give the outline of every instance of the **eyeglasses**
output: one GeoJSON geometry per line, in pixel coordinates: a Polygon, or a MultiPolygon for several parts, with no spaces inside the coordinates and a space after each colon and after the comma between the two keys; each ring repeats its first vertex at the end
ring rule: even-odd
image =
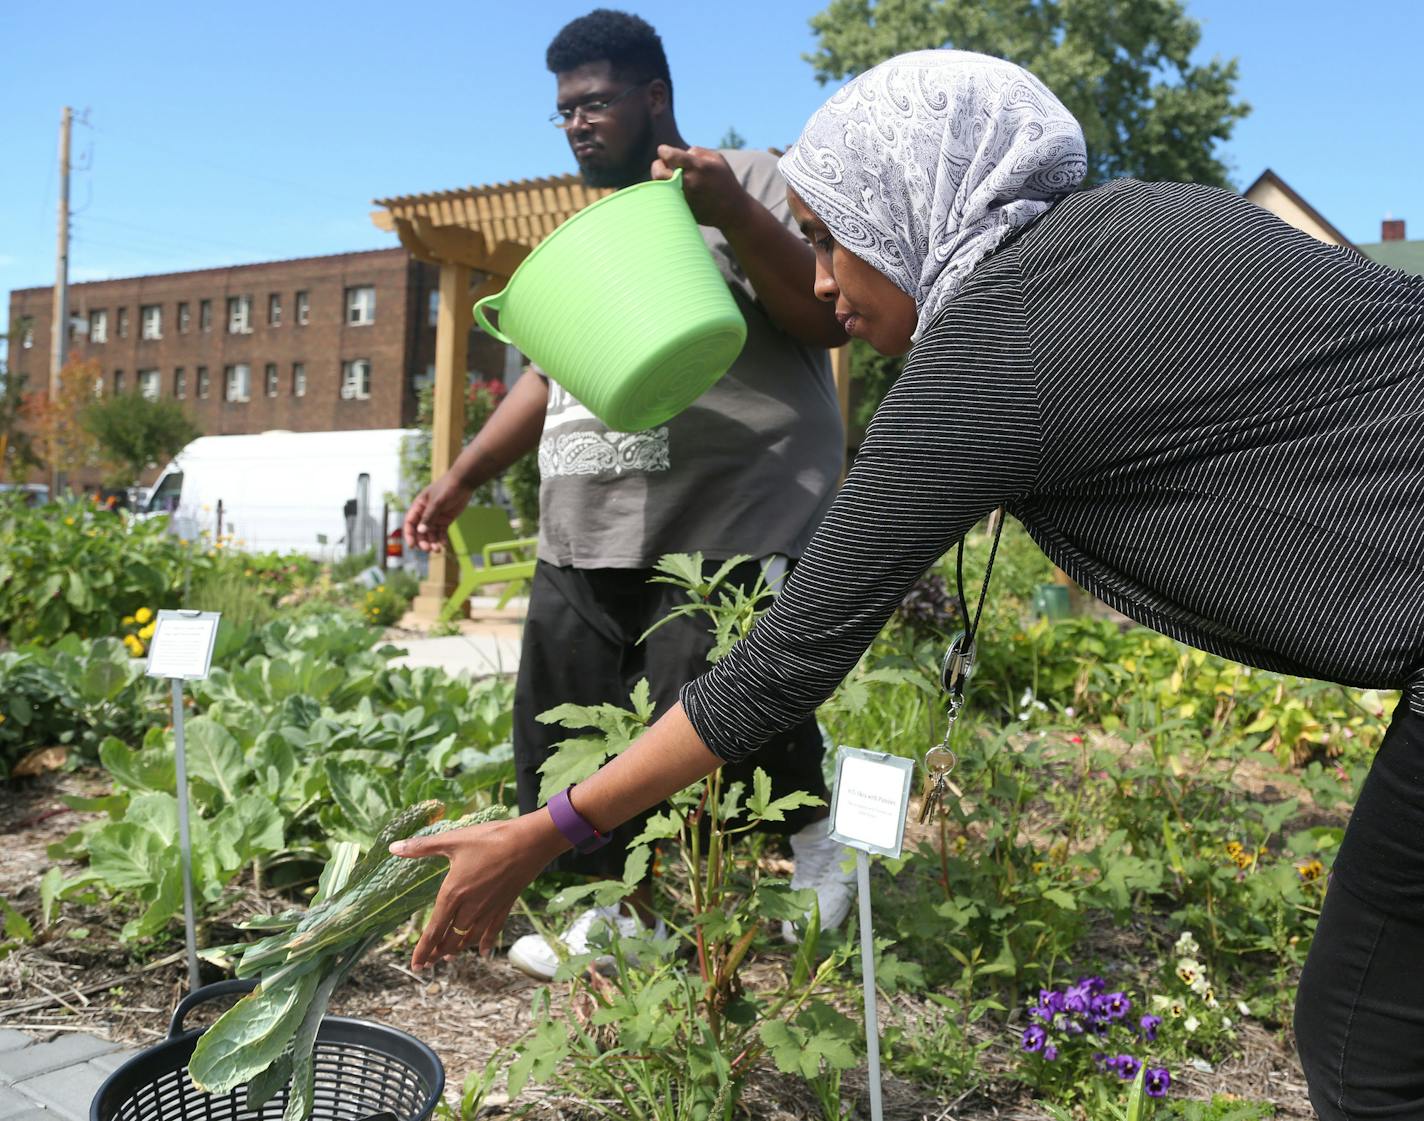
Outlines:
{"type": "Polygon", "coordinates": [[[581,115],[586,123],[596,123],[603,119],[608,110],[614,105],[625,98],[635,90],[651,83],[649,79],[635,84],[607,100],[593,100],[585,102],[568,109],[559,109],[547,118],[555,127],[562,130],[573,126],[577,117],[581,115]]]}

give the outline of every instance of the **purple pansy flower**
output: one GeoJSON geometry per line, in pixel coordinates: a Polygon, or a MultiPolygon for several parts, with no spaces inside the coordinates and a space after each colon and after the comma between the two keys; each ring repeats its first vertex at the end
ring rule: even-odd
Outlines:
{"type": "Polygon", "coordinates": [[[1058,1049],[1054,1044],[1048,1043],[1043,1050],[1043,1055],[1044,1059],[1050,1062],[1055,1061],[1058,1056],[1058,1049]]]}
{"type": "Polygon", "coordinates": [[[1106,1061],[1105,1066],[1116,1073],[1121,1080],[1130,1080],[1135,1076],[1141,1065],[1140,1061],[1128,1054],[1121,1054],[1106,1061]]]}
{"type": "Polygon", "coordinates": [[[1142,1016],[1139,1022],[1139,1031],[1146,1041],[1151,1042],[1156,1040],[1158,1030],[1162,1022],[1161,1017],[1154,1015],[1148,1014],[1142,1016]]]}
{"type": "Polygon", "coordinates": [[[1117,1020],[1125,1017],[1131,1006],[1131,1001],[1122,991],[1107,994],[1100,998],[1104,1012],[1110,1019],[1117,1020]]]}
{"type": "Polygon", "coordinates": [[[1148,1096],[1156,1098],[1164,1097],[1171,1083],[1170,1072],[1165,1068],[1148,1068],[1144,1080],[1144,1087],[1148,1096]]]}
{"type": "Polygon", "coordinates": [[[1022,1038],[1022,1050],[1026,1052],[1036,1052],[1043,1049],[1047,1040],[1047,1032],[1040,1024],[1032,1024],[1024,1030],[1022,1038]]]}

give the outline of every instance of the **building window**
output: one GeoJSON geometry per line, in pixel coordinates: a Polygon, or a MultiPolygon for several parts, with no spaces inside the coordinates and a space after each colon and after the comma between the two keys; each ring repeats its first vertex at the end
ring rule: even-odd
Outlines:
{"type": "Polygon", "coordinates": [[[199,305],[199,329],[204,332],[209,332],[212,328],[212,301],[209,299],[202,299],[199,305]]]}
{"type": "Polygon", "coordinates": [[[228,334],[240,334],[251,333],[251,305],[252,301],[250,296],[228,297],[227,304],[228,334]]]}
{"type": "Polygon", "coordinates": [[[187,391],[187,385],[186,372],[184,367],[176,367],[174,371],[173,386],[173,395],[175,399],[185,399],[187,391]]]}
{"type": "Polygon", "coordinates": [[[33,319],[30,317],[24,317],[20,320],[21,336],[21,344],[23,349],[32,349],[34,342],[34,330],[33,319]]]}
{"type": "Polygon", "coordinates": [[[113,376],[114,395],[121,394],[124,390],[125,375],[123,370],[115,370],[113,376]]]}
{"type": "Polygon", "coordinates": [[[146,369],[137,371],[137,383],[140,394],[147,400],[157,400],[161,394],[160,374],[157,369],[146,369]]]}
{"type": "Polygon", "coordinates": [[[104,343],[107,339],[107,312],[103,310],[95,310],[90,312],[89,321],[89,335],[91,343],[104,343]]]}
{"type": "Polygon", "coordinates": [[[439,292],[437,288],[429,292],[428,300],[427,324],[434,327],[438,322],[439,300],[439,292]]]}
{"type": "Polygon", "coordinates": [[[178,329],[180,333],[188,333],[191,327],[191,323],[190,306],[188,302],[179,302],[177,305],[177,315],[178,329]]]}
{"type": "Polygon", "coordinates": [[[102,375],[95,376],[93,387],[93,396],[96,398],[102,398],[104,389],[104,380],[102,375]]]}
{"type": "Polygon", "coordinates": [[[198,366],[196,369],[196,394],[198,398],[206,400],[210,397],[210,381],[208,368],[204,366],[198,366]]]}
{"type": "Polygon", "coordinates": [[[371,362],[365,359],[342,362],[342,371],[341,397],[345,400],[364,400],[370,398],[371,372],[371,362]]]}
{"type": "Polygon", "coordinates": [[[362,286],[346,288],[346,322],[350,325],[366,325],[374,322],[375,299],[375,286],[362,286]]]}
{"type": "Polygon", "coordinates": [[[276,397],[278,393],[278,368],[276,364],[268,363],[265,367],[264,375],[265,389],[265,393],[267,397],[276,397]]]}
{"type": "Polygon", "coordinates": [[[161,307],[157,305],[147,305],[141,307],[141,338],[147,340],[156,340],[162,338],[162,326],[161,307]]]}
{"type": "Polygon", "coordinates": [[[281,298],[279,293],[270,293],[268,300],[268,322],[269,326],[279,326],[281,322],[282,314],[281,298]]]}
{"type": "Polygon", "coordinates": [[[121,307],[117,309],[117,330],[119,338],[128,338],[128,315],[127,308],[121,307]]]}
{"type": "Polygon", "coordinates": [[[310,317],[310,300],[308,291],[297,291],[295,295],[295,302],[296,324],[301,325],[308,325],[310,317]]]}
{"type": "Polygon", "coordinates": [[[293,363],[292,372],[292,395],[296,397],[305,397],[307,390],[307,383],[306,372],[304,363],[293,363]]]}
{"type": "Polygon", "coordinates": [[[225,401],[240,403],[250,401],[250,367],[246,364],[238,364],[225,367],[225,401]]]}

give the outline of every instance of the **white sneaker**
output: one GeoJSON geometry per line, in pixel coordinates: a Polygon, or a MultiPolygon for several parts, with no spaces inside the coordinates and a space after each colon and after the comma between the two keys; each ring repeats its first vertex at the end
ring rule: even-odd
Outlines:
{"type": "MultiPolygon", "coordinates": [[[[588,953],[590,937],[596,930],[610,930],[618,937],[632,937],[645,933],[645,928],[638,916],[624,914],[618,906],[588,909],[577,916],[570,925],[558,938],[563,948],[562,956],[549,941],[537,933],[523,936],[513,943],[507,955],[511,964],[530,976],[543,980],[553,980],[563,957],[588,953]]],[[[594,958],[594,966],[602,968],[612,964],[615,958],[605,954],[594,958]]],[[[666,937],[666,927],[660,918],[653,932],[653,937],[666,937]]]]}
{"type": "MultiPolygon", "coordinates": [[[[814,889],[818,897],[821,930],[835,929],[846,919],[851,906],[856,876],[853,850],[829,837],[829,818],[811,823],[789,838],[796,867],[790,884],[793,889],[814,889]]],[[[799,934],[791,920],[782,920],[782,935],[784,942],[795,943],[799,941],[799,934]]]]}

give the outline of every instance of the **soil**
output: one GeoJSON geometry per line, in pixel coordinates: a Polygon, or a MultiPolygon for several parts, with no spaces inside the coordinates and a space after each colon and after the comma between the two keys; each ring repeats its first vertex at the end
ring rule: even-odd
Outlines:
{"type": "MultiPolygon", "coordinates": [[[[30,918],[39,936],[0,959],[0,1028],[19,1029],[43,1038],[81,1030],[139,1049],[164,1038],[172,1009],[188,988],[181,938],[143,948],[141,956],[117,939],[123,919],[102,909],[65,904],[52,925],[42,930],[38,884],[52,862],[45,849],[95,815],[69,809],[58,799],[65,794],[95,796],[108,790],[100,772],[52,772],[0,786],[0,829],[6,856],[0,867],[0,896],[30,918]]],[[[496,1050],[516,1042],[530,1025],[530,999],[540,986],[497,957],[487,963],[470,955],[418,976],[408,969],[410,939],[401,936],[368,956],[332,1000],[332,1013],[366,1018],[405,1030],[435,1048],[447,1071],[446,1098],[458,1115],[460,1090],[468,1073],[481,1071],[496,1050]]],[[[1240,1035],[1241,1053],[1210,1072],[1174,1071],[1174,1095],[1207,1098],[1216,1092],[1275,1103],[1281,1121],[1312,1119],[1300,1067],[1278,1033],[1251,1022],[1240,1035]]],[[[944,1101],[917,1083],[887,1075],[883,1092],[886,1121],[1040,1121],[1048,1117],[1008,1075],[1014,1059],[1014,1041],[999,1030],[982,1057],[986,1080],[970,1094],[944,1101]]],[[[815,1121],[823,1116],[808,1087],[767,1067],[752,1073],[743,1096],[744,1116],[762,1121],[815,1121]]],[[[211,921],[207,940],[215,946],[240,939],[234,922],[273,907],[275,900],[248,888],[211,921]]],[[[518,1102],[538,1121],[584,1121],[590,1114],[578,1102],[538,1096],[528,1089],[518,1102]]],[[[1095,931],[1093,951],[1106,960],[1132,960],[1141,932],[1114,928],[1095,931]]],[[[915,1023],[935,1014],[933,1005],[903,995],[880,1005],[881,1025],[915,1023]]],[[[847,1073],[840,1092],[856,1118],[869,1117],[865,1071],[847,1073]]],[[[488,1119],[514,1116],[497,1092],[478,1116],[488,1119]]],[[[777,972],[752,967],[745,972],[747,985],[772,984],[777,972]]],[[[205,963],[205,981],[218,979],[221,971],[205,963]]],[[[206,1021],[201,1008],[190,1016],[189,1027],[206,1021]]],[[[513,919],[507,936],[525,932],[513,919]]],[[[556,992],[554,1008],[566,1007],[556,992]]]]}

